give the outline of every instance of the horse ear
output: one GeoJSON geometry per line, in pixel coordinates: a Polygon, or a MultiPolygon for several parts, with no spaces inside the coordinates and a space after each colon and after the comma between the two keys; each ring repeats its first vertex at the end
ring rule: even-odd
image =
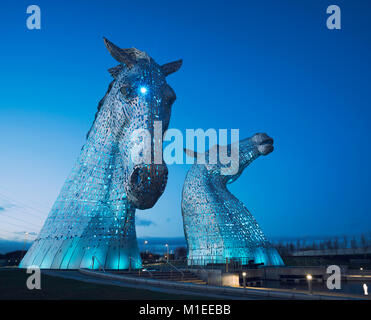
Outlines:
{"type": "Polygon", "coordinates": [[[179,70],[182,65],[183,61],[184,60],[179,60],[172,62],[162,65],[161,68],[162,72],[167,76],[179,70]]]}
{"type": "Polygon", "coordinates": [[[108,69],[108,71],[114,79],[117,79],[117,77],[119,74],[123,69],[124,68],[121,64],[117,66],[112,68],[108,69]]]}
{"type": "Polygon", "coordinates": [[[112,57],[118,61],[118,62],[123,63],[128,67],[131,68],[135,63],[135,62],[132,58],[132,57],[128,51],[128,49],[122,49],[118,47],[107,39],[103,38],[105,45],[112,57]]]}

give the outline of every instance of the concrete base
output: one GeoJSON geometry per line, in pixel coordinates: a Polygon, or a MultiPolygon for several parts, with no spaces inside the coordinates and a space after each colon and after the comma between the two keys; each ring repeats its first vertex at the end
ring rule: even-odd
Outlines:
{"type": "Polygon", "coordinates": [[[221,276],[221,278],[222,286],[239,287],[239,274],[229,273],[223,273],[221,276]]]}
{"type": "MultiPolygon", "coordinates": [[[[322,280],[326,280],[330,274],[327,274],[326,271],[327,268],[325,266],[317,267],[312,267],[267,267],[256,269],[251,269],[243,270],[246,274],[246,278],[260,278],[263,280],[276,280],[278,281],[282,279],[281,276],[305,276],[310,273],[313,276],[322,276],[322,280]]],[[[347,268],[340,266],[344,276],[347,272],[347,268]]]]}
{"type": "Polygon", "coordinates": [[[213,270],[199,269],[195,269],[197,270],[192,270],[200,279],[204,281],[209,285],[218,286],[222,286],[222,274],[221,270],[213,270]]]}

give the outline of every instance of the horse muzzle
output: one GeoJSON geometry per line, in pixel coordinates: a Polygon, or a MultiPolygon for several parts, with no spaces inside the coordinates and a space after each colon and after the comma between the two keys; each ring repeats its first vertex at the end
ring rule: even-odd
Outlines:
{"type": "Polygon", "coordinates": [[[142,210],[147,209],[153,207],[164,191],[166,186],[168,175],[168,170],[166,164],[150,164],[148,165],[139,165],[135,166],[129,178],[129,181],[127,193],[127,198],[132,205],[137,208],[142,210]]]}
{"type": "Polygon", "coordinates": [[[274,142],[273,139],[266,134],[264,133],[256,133],[251,139],[251,140],[258,150],[261,155],[266,155],[270,153],[274,150],[273,143],[274,142]]]}

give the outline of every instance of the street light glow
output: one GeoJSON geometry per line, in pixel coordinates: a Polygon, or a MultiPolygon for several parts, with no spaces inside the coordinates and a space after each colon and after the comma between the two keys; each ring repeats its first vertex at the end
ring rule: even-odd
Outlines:
{"type": "Polygon", "coordinates": [[[312,280],[312,276],[313,275],[309,274],[306,276],[307,280],[312,280]]]}

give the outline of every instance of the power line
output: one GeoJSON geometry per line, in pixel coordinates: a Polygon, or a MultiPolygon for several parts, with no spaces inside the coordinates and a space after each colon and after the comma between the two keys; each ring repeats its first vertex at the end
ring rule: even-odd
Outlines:
{"type": "MultiPolygon", "coordinates": [[[[46,215],[48,214],[42,211],[43,210],[38,210],[32,207],[21,202],[22,201],[15,200],[0,193],[0,197],[4,198],[5,200],[10,202],[11,203],[19,204],[24,207],[28,208],[36,212],[35,215],[40,215],[38,216],[42,217],[41,215],[37,214],[38,212],[43,213],[46,215]]],[[[44,215],[43,219],[45,217],[44,215]]]]}
{"type": "Polygon", "coordinates": [[[29,224],[31,224],[37,227],[37,228],[41,228],[41,226],[39,225],[37,225],[29,221],[24,220],[19,218],[14,217],[11,215],[7,215],[6,213],[2,212],[0,212],[0,217],[4,216],[7,217],[14,219],[18,221],[23,222],[29,224]]]}
{"type": "MultiPolygon", "coordinates": [[[[23,213],[28,216],[33,216],[39,219],[46,219],[48,215],[47,213],[45,216],[43,216],[39,215],[34,213],[34,212],[27,211],[27,208],[23,208],[17,205],[14,206],[14,207],[17,212],[23,213]]],[[[0,196],[1,198],[1,194],[0,196]]]]}
{"type": "MultiPolygon", "coordinates": [[[[28,216],[36,217],[34,218],[36,219],[40,219],[37,221],[42,221],[47,218],[47,216],[43,217],[41,217],[37,215],[35,215],[32,213],[25,211],[21,208],[17,207],[16,209],[17,213],[22,213],[28,216]]],[[[0,215],[1,217],[1,212],[0,215]]]]}
{"type": "MultiPolygon", "coordinates": [[[[8,224],[10,224],[17,227],[24,228],[24,226],[15,224],[11,222],[7,221],[5,222],[8,224]]],[[[41,230],[41,227],[40,228],[41,230]]]]}
{"type": "Polygon", "coordinates": [[[5,232],[10,234],[14,234],[14,232],[12,232],[2,229],[0,229],[0,231],[5,232]]]}
{"type": "MultiPolygon", "coordinates": [[[[40,203],[33,200],[28,200],[34,203],[35,204],[37,204],[37,206],[40,206],[44,208],[44,209],[49,211],[50,210],[49,206],[48,206],[45,204],[40,203]]],[[[0,190],[1,189],[9,193],[9,194],[13,194],[14,196],[14,192],[12,192],[8,189],[3,187],[4,186],[0,186],[0,190]]]]}
{"type": "Polygon", "coordinates": [[[1,196],[5,198],[7,198],[8,201],[15,202],[20,204],[31,209],[32,210],[36,211],[37,212],[44,212],[44,210],[39,208],[37,208],[34,206],[32,206],[20,200],[16,200],[13,198],[9,196],[2,193],[0,193],[1,196]]]}
{"type": "MultiPolygon", "coordinates": [[[[0,229],[0,232],[7,233],[13,236],[14,238],[16,234],[17,236],[17,233],[2,229],[0,229]]],[[[30,234],[33,233],[32,231],[30,232],[28,232],[28,236],[33,237],[37,237],[37,235],[30,234]]],[[[8,239],[3,239],[6,240],[10,240],[8,239]]]]}

